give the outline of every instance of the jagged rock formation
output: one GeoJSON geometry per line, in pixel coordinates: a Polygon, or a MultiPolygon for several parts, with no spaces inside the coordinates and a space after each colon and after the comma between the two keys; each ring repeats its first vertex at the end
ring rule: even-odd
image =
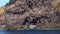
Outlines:
{"type": "MultiPolygon", "coordinates": [[[[52,28],[58,28],[56,29],[60,28],[60,17],[59,19],[60,15],[60,11],[58,9],[58,5],[54,6],[52,6],[51,2],[53,2],[53,0],[10,0],[10,2],[6,4],[5,13],[5,18],[6,26],[4,27],[8,27],[5,29],[10,30],[16,30],[25,29],[29,29],[29,25],[32,24],[37,26],[37,29],[52,28]]],[[[55,0],[57,1],[59,0],[55,0]]]]}

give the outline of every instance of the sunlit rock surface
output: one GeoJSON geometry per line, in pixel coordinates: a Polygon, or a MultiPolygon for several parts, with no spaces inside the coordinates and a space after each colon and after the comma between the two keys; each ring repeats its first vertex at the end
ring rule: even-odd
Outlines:
{"type": "MultiPolygon", "coordinates": [[[[4,25],[0,27],[3,27],[3,30],[5,28],[6,30],[24,30],[25,29],[27,30],[27,29],[31,29],[29,28],[29,25],[33,24],[32,25],[35,25],[36,26],[36,29],[46,29],[47,28],[47,29],[59,29],[60,28],[60,10],[59,10],[59,5],[60,5],[60,3],[59,0],[10,0],[10,2],[6,4],[5,9],[2,9],[2,10],[5,10],[1,12],[2,14],[1,14],[1,17],[0,17],[1,19],[0,19],[1,22],[0,23],[1,25],[4,25]],[[2,21],[1,20],[2,20],[2,21]]],[[[0,11],[1,11],[1,10],[0,11]]]]}

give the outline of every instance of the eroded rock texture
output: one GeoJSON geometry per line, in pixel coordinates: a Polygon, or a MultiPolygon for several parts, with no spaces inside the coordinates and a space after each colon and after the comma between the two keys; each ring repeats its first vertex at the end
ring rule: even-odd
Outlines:
{"type": "Polygon", "coordinates": [[[43,28],[41,29],[46,28],[58,28],[56,29],[60,28],[60,11],[58,10],[59,8],[58,9],[59,5],[57,4],[56,6],[52,6],[52,4],[51,3],[56,1],[60,1],[58,0],[10,0],[10,2],[6,4],[5,13],[5,18],[6,26],[4,27],[8,27],[5,29],[10,30],[16,30],[25,29],[29,29],[29,25],[31,24],[36,25],[38,29],[43,28]]]}

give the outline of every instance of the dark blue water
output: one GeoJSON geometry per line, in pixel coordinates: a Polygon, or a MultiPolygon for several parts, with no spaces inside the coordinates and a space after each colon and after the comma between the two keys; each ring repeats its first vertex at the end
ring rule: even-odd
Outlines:
{"type": "Polygon", "coordinates": [[[60,30],[0,30],[0,34],[60,34],[60,30]]]}

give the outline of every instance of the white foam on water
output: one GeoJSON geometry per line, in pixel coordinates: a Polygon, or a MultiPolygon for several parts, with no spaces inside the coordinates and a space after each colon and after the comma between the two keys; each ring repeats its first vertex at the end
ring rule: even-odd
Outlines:
{"type": "Polygon", "coordinates": [[[29,28],[31,29],[33,29],[37,26],[35,25],[30,25],[29,28]]]}

